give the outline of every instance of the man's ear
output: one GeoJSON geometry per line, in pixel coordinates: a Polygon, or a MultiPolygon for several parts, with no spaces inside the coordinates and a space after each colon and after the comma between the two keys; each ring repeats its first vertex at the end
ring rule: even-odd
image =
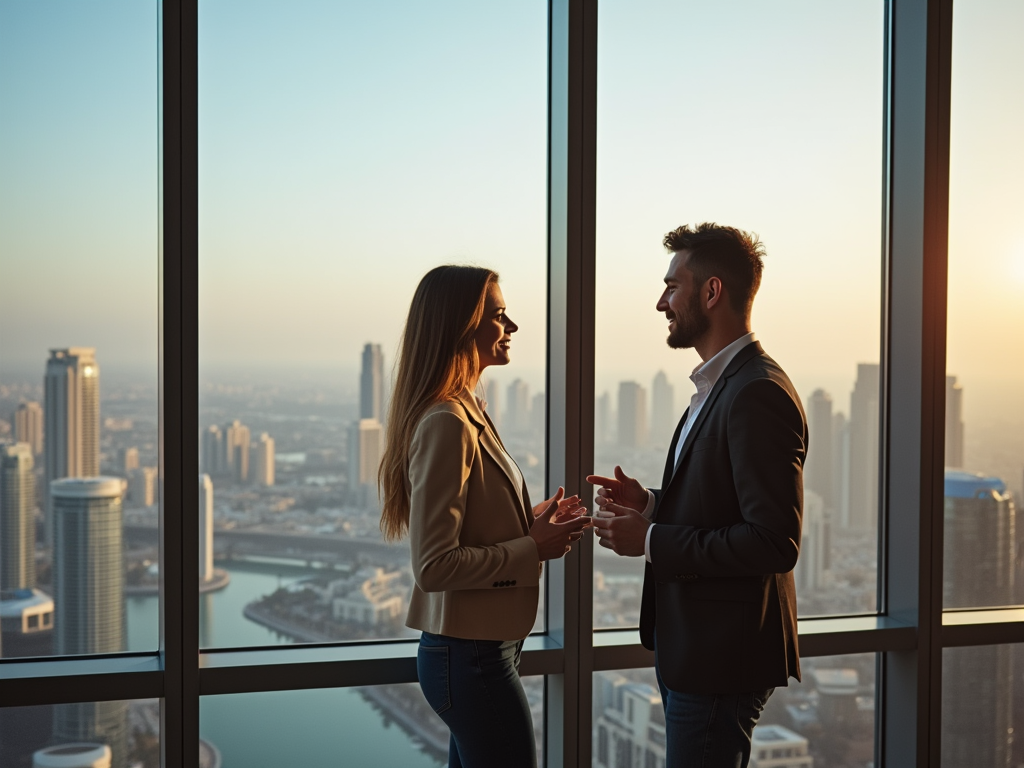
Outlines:
{"type": "Polygon", "coordinates": [[[716,277],[711,277],[707,283],[707,292],[706,307],[710,309],[720,302],[723,294],[723,287],[720,279],[716,277]]]}

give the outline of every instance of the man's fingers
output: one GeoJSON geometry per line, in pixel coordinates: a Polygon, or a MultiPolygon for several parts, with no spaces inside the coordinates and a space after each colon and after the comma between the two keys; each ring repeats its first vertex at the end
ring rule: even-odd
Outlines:
{"type": "Polygon", "coordinates": [[[625,516],[633,514],[638,514],[631,508],[618,504],[610,502],[602,506],[600,510],[607,512],[611,512],[617,516],[625,516]]]}
{"type": "Polygon", "coordinates": [[[588,483],[595,485],[606,486],[610,485],[616,482],[616,480],[605,476],[595,475],[588,475],[586,479],[588,483]]]}
{"type": "Polygon", "coordinates": [[[631,479],[623,472],[623,471],[619,465],[616,465],[614,470],[615,478],[618,482],[623,483],[631,479]]]}

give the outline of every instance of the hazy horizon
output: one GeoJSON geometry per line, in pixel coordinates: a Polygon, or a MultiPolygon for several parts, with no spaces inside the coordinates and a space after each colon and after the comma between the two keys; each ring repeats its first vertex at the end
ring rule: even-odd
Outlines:
{"type": "MultiPolygon", "coordinates": [[[[315,377],[352,389],[363,343],[382,343],[389,368],[415,283],[426,269],[443,262],[473,262],[498,269],[511,316],[519,323],[511,366],[494,377],[526,379],[534,393],[543,387],[546,354],[547,4],[539,0],[502,6],[459,0],[425,7],[409,1],[388,12],[318,0],[290,5],[228,1],[200,4],[200,379],[315,377]]],[[[768,251],[752,324],[767,351],[784,366],[804,398],[820,386],[832,394],[837,409],[846,410],[858,363],[879,359],[881,275],[884,3],[821,4],[803,0],[770,6],[746,0],[713,5],[652,1],[602,4],[599,34],[596,365],[597,395],[631,379],[647,387],[658,369],[669,374],[680,413],[693,390],[687,378],[698,357],[665,347],[665,320],[654,308],[668,259],[659,241],[674,226],[709,219],[758,232],[768,251]],[[699,30],[679,53],[678,30],[699,30]]],[[[9,2],[0,11],[0,289],[0,378],[41,379],[49,347],[95,345],[105,379],[156,376],[158,340],[159,134],[157,4],[115,0],[80,6],[9,2]]],[[[1024,92],[1009,78],[1024,67],[1011,30],[1024,26],[1024,6],[991,0],[958,8],[953,70],[948,369],[965,387],[968,421],[1019,408],[1008,392],[1024,383],[1024,257],[1024,235],[1013,223],[1023,204],[1024,150],[1013,127],[1024,122],[1024,92]]]]}

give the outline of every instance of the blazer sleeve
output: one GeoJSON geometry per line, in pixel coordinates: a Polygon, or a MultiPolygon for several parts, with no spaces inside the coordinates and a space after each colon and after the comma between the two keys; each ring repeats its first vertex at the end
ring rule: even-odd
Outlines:
{"type": "Polygon", "coordinates": [[[487,514],[488,510],[477,509],[467,510],[468,481],[478,448],[478,436],[474,427],[454,413],[438,410],[425,416],[416,428],[410,447],[410,534],[412,571],[417,585],[425,592],[492,588],[495,581],[515,581],[517,586],[537,586],[539,582],[539,557],[535,542],[529,535],[487,546],[460,546],[459,536],[466,514],[487,514]]]}
{"type": "Polygon", "coordinates": [[[742,522],[719,528],[700,528],[684,525],[656,525],[651,534],[651,561],[657,581],[674,581],[689,575],[712,577],[750,576],[790,572],[795,566],[799,552],[803,499],[802,469],[806,450],[803,414],[790,393],[779,382],[764,378],[750,381],[738,392],[732,403],[727,423],[728,448],[734,484],[742,522]]]}

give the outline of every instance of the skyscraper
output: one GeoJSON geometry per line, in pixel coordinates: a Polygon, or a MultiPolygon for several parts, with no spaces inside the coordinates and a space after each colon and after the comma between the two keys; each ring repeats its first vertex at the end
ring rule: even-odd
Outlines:
{"type": "Polygon", "coordinates": [[[199,574],[200,582],[208,581],[214,577],[213,524],[213,485],[210,476],[202,473],[199,477],[199,574]]]}
{"type": "Polygon", "coordinates": [[[849,422],[844,413],[836,411],[833,416],[832,437],[832,495],[831,506],[840,525],[844,528],[849,528],[849,505],[850,437],[849,422]]]}
{"type": "Polygon", "coordinates": [[[851,395],[849,434],[849,510],[844,522],[850,528],[861,530],[872,530],[877,526],[879,451],[879,386],[880,368],[878,364],[860,363],[854,389],[851,395]]]}
{"type": "Polygon", "coordinates": [[[0,444],[0,590],[29,589],[34,588],[36,580],[35,559],[35,516],[36,502],[33,452],[30,444],[25,442],[0,444]]]}
{"type": "Polygon", "coordinates": [[[819,589],[824,585],[825,572],[828,566],[827,560],[828,534],[823,499],[818,493],[812,490],[805,491],[800,547],[800,555],[793,573],[798,593],[819,589]]]}
{"type": "Polygon", "coordinates": [[[486,410],[487,414],[496,428],[500,430],[501,426],[500,388],[496,379],[487,379],[485,387],[485,400],[487,404],[486,410]]]}
{"type": "Polygon", "coordinates": [[[262,433],[256,446],[254,482],[258,485],[266,487],[273,486],[275,482],[275,441],[266,433],[262,433]]]}
{"type": "Polygon", "coordinates": [[[511,432],[522,433],[529,429],[530,422],[529,413],[530,405],[529,388],[526,382],[518,378],[509,385],[507,392],[507,404],[504,423],[507,430],[511,432]]]}
{"type": "Polygon", "coordinates": [[[640,385],[634,382],[620,382],[618,397],[618,442],[621,447],[634,448],[642,447],[646,445],[648,433],[647,420],[646,391],[640,385]]]}
{"type": "Polygon", "coordinates": [[[249,465],[251,436],[250,429],[237,420],[229,424],[225,425],[223,432],[223,448],[221,466],[222,473],[233,478],[237,482],[241,483],[249,480],[249,465]]]}
{"type": "Polygon", "coordinates": [[[383,353],[381,345],[368,343],[363,347],[360,383],[360,419],[375,419],[383,423],[385,419],[385,387],[383,353]]]}
{"type": "MultiPolygon", "coordinates": [[[[124,570],[122,532],[121,479],[106,477],[60,479],[52,482],[53,518],[53,580],[55,611],[55,654],[62,655],[122,652],[126,649],[126,621],[124,599],[124,570]]],[[[67,704],[56,706],[54,714],[54,742],[58,744],[76,742],[107,743],[112,749],[112,768],[124,768],[126,761],[127,702],[117,701],[67,704]]]]}
{"type": "MultiPolygon", "coordinates": [[[[944,509],[943,602],[945,609],[1007,606],[1016,602],[1014,562],[1017,515],[1013,501],[1001,479],[948,469],[945,474],[944,509]]],[[[943,662],[942,761],[944,768],[967,768],[1010,765],[1013,727],[1014,647],[1009,645],[993,645],[976,648],[945,649],[943,662]]]]}
{"type": "Polygon", "coordinates": [[[833,405],[831,396],[821,388],[814,391],[808,401],[807,412],[809,435],[809,448],[804,471],[804,484],[806,489],[816,492],[821,498],[825,506],[831,507],[833,496],[833,449],[834,445],[833,432],[833,405]]]}
{"type": "Polygon", "coordinates": [[[37,402],[24,402],[19,405],[14,414],[15,437],[16,441],[28,443],[31,447],[34,456],[42,455],[44,442],[44,423],[42,406],[37,402]]]}
{"type": "Polygon", "coordinates": [[[158,497],[158,467],[140,467],[130,471],[128,479],[128,498],[135,507],[147,507],[155,504],[158,497]]]}
{"type": "Polygon", "coordinates": [[[218,425],[211,425],[202,433],[201,458],[201,463],[203,471],[211,476],[219,476],[226,470],[222,465],[224,457],[223,433],[218,425]]]}
{"type": "Polygon", "coordinates": [[[118,468],[127,476],[133,469],[138,469],[140,465],[139,460],[139,453],[137,447],[126,447],[119,450],[118,455],[118,468]]]}
{"type": "Polygon", "coordinates": [[[681,414],[675,414],[674,395],[674,387],[670,384],[667,376],[664,371],[658,371],[652,383],[651,438],[656,447],[668,449],[678,420],[681,414]]]}
{"type": "Polygon", "coordinates": [[[602,445],[607,444],[610,440],[609,432],[610,430],[610,394],[606,391],[596,398],[595,407],[595,445],[602,445]]]}
{"type": "Polygon", "coordinates": [[[44,505],[46,538],[49,544],[53,542],[52,503],[50,492],[53,480],[70,477],[93,477],[99,474],[100,450],[100,414],[99,371],[94,348],[73,347],[62,349],[52,349],[47,363],[44,382],[45,405],[44,410],[45,494],[44,505]]]}
{"type": "Polygon", "coordinates": [[[362,419],[351,425],[348,437],[349,457],[348,461],[349,475],[349,487],[357,504],[366,507],[372,506],[376,496],[377,473],[383,448],[383,431],[381,423],[376,419],[362,419]]]}
{"type": "Polygon", "coordinates": [[[530,411],[531,431],[536,435],[544,435],[546,427],[547,411],[547,402],[545,392],[540,392],[532,397],[530,411]]]}
{"type": "Polygon", "coordinates": [[[962,386],[958,384],[956,376],[946,376],[945,420],[945,466],[949,468],[961,468],[965,467],[964,450],[963,392],[962,386]]]}

